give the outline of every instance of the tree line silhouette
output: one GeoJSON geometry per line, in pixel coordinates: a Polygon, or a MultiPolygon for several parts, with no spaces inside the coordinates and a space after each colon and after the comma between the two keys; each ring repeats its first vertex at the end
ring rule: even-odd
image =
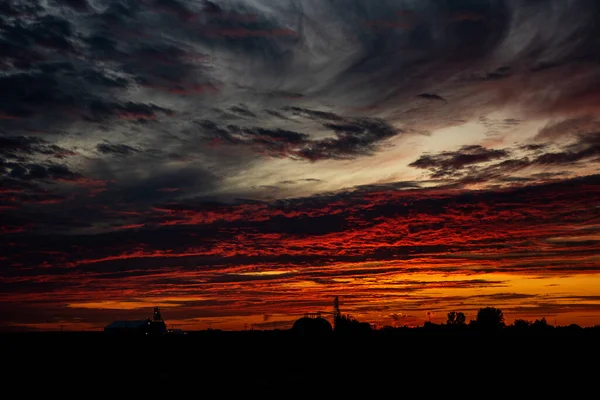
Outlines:
{"type": "MultiPolygon", "coordinates": [[[[430,331],[461,332],[471,332],[494,333],[509,332],[524,333],[528,332],[533,333],[548,333],[554,331],[564,331],[574,332],[586,330],[592,330],[600,332],[600,325],[585,328],[575,324],[571,324],[567,326],[557,326],[549,324],[545,317],[531,321],[523,319],[515,319],[512,325],[506,324],[504,314],[501,309],[494,307],[485,307],[479,309],[477,313],[476,318],[467,322],[466,317],[464,313],[454,311],[447,313],[447,318],[445,323],[434,323],[430,321],[425,322],[420,329],[430,331]]],[[[395,327],[387,325],[380,330],[397,330],[405,328],[414,329],[407,326],[401,327],[395,327]]]]}
{"type": "Polygon", "coordinates": [[[293,329],[302,336],[325,336],[332,335],[344,337],[367,335],[373,333],[413,334],[424,333],[457,334],[489,334],[512,333],[521,334],[530,333],[535,334],[558,333],[581,333],[585,331],[600,334],[600,325],[588,328],[573,324],[566,326],[555,326],[548,323],[545,317],[531,321],[523,319],[515,319],[512,325],[506,324],[503,311],[495,307],[486,307],[478,309],[475,319],[468,321],[463,312],[452,311],[447,314],[447,320],[443,323],[425,322],[423,326],[417,327],[387,325],[375,330],[373,325],[366,322],[361,322],[351,315],[340,313],[338,308],[334,316],[334,324],[333,328],[322,318],[313,319],[306,317],[300,319],[293,329]]]}

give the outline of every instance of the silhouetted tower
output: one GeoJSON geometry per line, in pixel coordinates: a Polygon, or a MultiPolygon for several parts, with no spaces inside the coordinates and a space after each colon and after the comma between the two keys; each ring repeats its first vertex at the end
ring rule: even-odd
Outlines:
{"type": "Polygon", "coordinates": [[[160,307],[154,307],[153,320],[156,321],[163,321],[160,311],[160,307]]]}
{"type": "Polygon", "coordinates": [[[338,321],[341,317],[341,313],[339,307],[339,303],[338,296],[335,296],[334,301],[333,310],[334,328],[334,330],[336,326],[338,321]]]}

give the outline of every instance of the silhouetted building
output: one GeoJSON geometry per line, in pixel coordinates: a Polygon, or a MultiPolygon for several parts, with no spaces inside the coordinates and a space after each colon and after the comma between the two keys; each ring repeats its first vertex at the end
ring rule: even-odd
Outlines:
{"type": "Polygon", "coordinates": [[[326,319],[321,317],[320,313],[316,313],[314,314],[307,314],[303,317],[295,321],[292,327],[292,331],[299,335],[304,336],[322,336],[331,334],[333,331],[331,324],[326,319]]]}
{"type": "Polygon", "coordinates": [[[115,321],[103,328],[105,333],[124,335],[162,335],[167,333],[167,327],[161,316],[159,307],[155,307],[152,320],[148,318],[144,320],[123,320],[115,321]]]}

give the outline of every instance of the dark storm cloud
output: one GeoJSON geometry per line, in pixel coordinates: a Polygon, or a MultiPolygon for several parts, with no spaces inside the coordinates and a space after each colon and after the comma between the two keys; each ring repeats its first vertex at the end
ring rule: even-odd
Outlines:
{"type": "Polygon", "coordinates": [[[360,118],[354,119],[347,119],[341,123],[325,123],[324,127],[332,130],[336,134],[336,139],[324,139],[319,141],[305,149],[301,150],[301,154],[310,160],[317,160],[329,158],[340,158],[371,154],[375,150],[378,143],[396,135],[401,131],[392,127],[383,120],[360,118]]]}
{"type": "Polygon", "coordinates": [[[443,179],[454,180],[458,185],[474,183],[492,182],[497,179],[506,182],[524,182],[545,180],[549,181],[569,174],[584,166],[583,162],[600,163],[600,135],[596,132],[589,133],[578,133],[570,135],[572,139],[559,147],[550,149],[550,143],[521,145],[515,148],[497,149],[490,149],[479,146],[464,146],[456,151],[447,151],[435,154],[426,154],[409,164],[410,167],[429,170],[431,179],[443,179]],[[561,172],[549,172],[533,174],[527,177],[510,176],[526,169],[537,168],[553,167],[560,167],[565,169],[561,172]],[[518,150],[522,153],[517,155],[518,150]]]}
{"type": "Polygon", "coordinates": [[[343,121],[343,117],[339,116],[332,112],[328,112],[308,109],[292,106],[284,107],[283,110],[291,113],[295,115],[302,116],[322,121],[343,121]]]}
{"type": "Polygon", "coordinates": [[[23,181],[74,181],[82,176],[78,173],[73,171],[66,165],[50,162],[40,163],[21,161],[6,161],[0,160],[0,176],[7,178],[15,179],[23,181]]]}
{"type": "MultiPolygon", "coordinates": [[[[43,182],[74,181],[81,178],[80,174],[74,171],[67,165],[56,161],[75,156],[75,152],[51,143],[39,137],[13,136],[0,136],[0,172],[0,176],[5,184],[12,188],[11,182],[24,182],[39,181],[43,182]]],[[[34,192],[20,194],[21,200],[26,203],[25,196],[32,198],[41,198],[41,189],[35,186],[23,185],[22,190],[34,189],[34,192]]],[[[44,193],[45,198],[52,199],[52,194],[44,193]]],[[[57,194],[57,198],[63,198],[57,194]]]]}
{"type": "Polygon", "coordinates": [[[578,142],[567,147],[561,152],[549,152],[542,155],[532,161],[533,164],[544,165],[571,165],[586,160],[590,160],[594,162],[600,162],[600,134],[596,133],[594,134],[582,135],[578,138],[578,142]]]}
{"type": "Polygon", "coordinates": [[[142,104],[130,102],[122,104],[103,102],[92,102],[89,107],[91,121],[101,121],[101,120],[112,116],[116,116],[124,119],[137,120],[156,119],[158,114],[161,113],[168,115],[172,115],[173,111],[153,104],[142,104]]]}
{"type": "Polygon", "coordinates": [[[457,171],[462,169],[467,166],[477,164],[484,163],[500,159],[505,158],[509,155],[509,151],[502,149],[487,149],[481,146],[475,145],[471,146],[464,146],[455,152],[449,151],[433,155],[425,155],[408,165],[417,168],[433,171],[432,178],[440,178],[453,175],[457,171]]]}
{"type": "Polygon", "coordinates": [[[91,122],[100,122],[110,118],[139,119],[155,119],[158,113],[171,114],[171,110],[151,104],[143,104],[131,102],[118,103],[113,100],[101,98],[97,91],[109,91],[114,89],[115,81],[108,79],[99,80],[96,74],[87,74],[88,80],[68,77],[59,71],[50,75],[45,72],[29,72],[0,77],[0,87],[2,91],[0,97],[0,107],[9,118],[5,122],[8,127],[19,126],[44,129],[63,126],[79,120],[85,120],[91,122]],[[93,81],[89,82],[91,76],[93,81]]]}
{"type": "MultiPolygon", "coordinates": [[[[50,46],[84,56],[75,69],[101,61],[114,63],[123,82],[175,94],[192,93],[211,87],[216,88],[220,82],[206,61],[212,52],[238,52],[238,58],[253,72],[263,69],[262,74],[278,71],[288,78],[290,89],[272,87],[264,91],[262,76],[250,83],[260,83],[254,89],[265,94],[282,93],[302,95],[302,91],[314,89],[300,83],[290,74],[297,71],[294,52],[304,47],[306,60],[298,60],[301,64],[321,56],[337,57],[340,48],[352,39],[357,47],[352,57],[338,56],[348,61],[329,79],[323,79],[322,89],[345,90],[373,94],[381,88],[380,99],[399,93],[399,89],[412,89],[415,84],[422,86],[423,78],[413,73],[416,64],[435,79],[445,77],[463,68],[480,69],[485,56],[494,52],[512,32],[519,33],[521,19],[541,13],[552,15],[561,11],[567,17],[574,18],[584,6],[595,8],[595,4],[582,1],[578,5],[542,8],[532,2],[474,1],[455,3],[444,1],[366,3],[358,0],[326,3],[293,1],[257,3],[250,1],[227,1],[219,3],[165,1],[93,3],[93,8],[83,0],[63,0],[50,3],[52,15],[44,15],[41,9],[29,11],[35,22],[30,25],[21,24],[10,17],[4,19],[5,28],[3,38],[9,46],[30,49],[38,58],[14,50],[12,55],[35,67],[44,62],[71,61],[62,54],[48,54],[44,49],[50,46]],[[69,10],[83,12],[84,19],[72,19],[69,10]],[[168,39],[154,30],[155,25],[169,32],[168,39]],[[330,26],[318,26],[326,14],[331,21],[330,26]],[[357,86],[367,83],[369,90],[357,86]]],[[[562,61],[573,54],[585,56],[592,41],[577,41],[568,53],[553,57],[562,61]]],[[[487,67],[486,79],[496,79],[507,76],[512,70],[507,64],[487,67]]],[[[540,63],[534,56],[545,43],[533,43],[526,49],[529,61],[540,63]]],[[[593,28],[584,18],[580,23],[593,34],[593,28]]],[[[23,8],[20,2],[11,2],[7,9],[23,8]]],[[[96,72],[109,79],[116,79],[105,70],[96,72]]]]}
{"type": "Polygon", "coordinates": [[[5,167],[11,170],[8,175],[12,178],[26,181],[35,180],[74,180],[81,176],[80,175],[70,170],[67,166],[58,164],[46,164],[42,165],[40,164],[18,163],[7,163],[5,167]]]}
{"type": "MultiPolygon", "coordinates": [[[[120,6],[116,2],[102,13],[91,10],[86,2],[73,0],[50,3],[61,7],[47,10],[52,14],[44,14],[41,9],[31,13],[28,23],[17,18],[3,18],[0,34],[0,46],[4,48],[5,59],[9,66],[9,73],[0,77],[0,107],[6,125],[12,129],[26,128],[49,129],[78,121],[100,122],[108,118],[144,119],[155,118],[157,113],[171,111],[157,105],[118,100],[126,91],[136,85],[155,82],[152,77],[162,76],[167,79],[171,76],[182,78],[186,63],[177,68],[177,57],[182,57],[184,51],[176,48],[169,53],[169,48],[161,48],[162,44],[146,48],[143,43],[135,41],[130,44],[121,41],[131,52],[119,50],[118,32],[105,32],[107,15],[120,6]],[[80,11],[92,11],[84,20],[70,17],[63,6],[80,11]],[[169,69],[168,63],[176,65],[174,72],[169,69]],[[107,67],[107,63],[116,63],[117,68],[107,67]],[[160,64],[161,57],[168,61],[160,64]]],[[[134,8],[131,1],[124,9],[134,8]]]]}
{"type": "Polygon", "coordinates": [[[55,3],[69,7],[76,11],[81,12],[85,12],[90,10],[87,0],[53,0],[55,3]]]}
{"type": "MultiPolygon", "coordinates": [[[[295,158],[313,160],[349,158],[375,154],[378,141],[395,136],[386,120],[376,115],[403,101],[416,98],[430,100],[459,114],[463,111],[453,108],[453,88],[432,92],[441,82],[452,82],[456,74],[479,75],[483,81],[504,80],[523,73],[538,64],[565,66],[575,59],[591,60],[593,45],[592,35],[597,29],[588,16],[598,5],[583,0],[567,5],[554,1],[547,8],[531,2],[475,1],[456,3],[444,1],[385,1],[374,3],[355,0],[343,2],[269,1],[260,4],[253,1],[194,2],[169,0],[137,2],[129,0],[116,2],[73,0],[55,0],[44,6],[33,7],[17,1],[6,2],[0,37],[6,72],[0,79],[0,123],[13,130],[65,128],[77,122],[116,129],[126,122],[156,121],[145,127],[147,136],[156,141],[181,146],[172,135],[182,129],[192,114],[214,121],[218,126],[229,125],[231,116],[255,120],[248,128],[295,131],[296,117],[311,119],[330,128],[336,137],[327,139],[312,136],[294,152],[295,158]],[[584,40],[576,40],[572,46],[549,46],[543,26],[533,28],[525,21],[552,18],[561,14],[566,28],[558,36],[568,38],[578,32],[585,32],[584,40]],[[206,104],[230,111],[215,121],[206,104]],[[507,61],[492,66],[487,60],[499,51],[507,61]],[[517,58],[512,43],[523,35],[522,48],[517,58]],[[249,103],[265,105],[264,111],[246,108],[249,103]],[[363,117],[347,110],[366,106],[363,117]],[[540,35],[528,35],[527,29],[540,29],[540,35]],[[27,14],[27,23],[15,16],[27,14]],[[328,110],[316,109],[326,103],[328,110]]],[[[560,99],[545,107],[554,110],[566,103],[560,99]]],[[[570,98],[584,92],[575,87],[564,95],[570,98]]],[[[197,146],[194,151],[202,156],[209,151],[197,146]]],[[[593,77],[591,73],[581,77],[582,84],[593,77]]],[[[247,142],[257,149],[260,145],[250,138],[247,142]]],[[[402,124],[400,114],[391,117],[402,124]]],[[[242,156],[238,164],[249,162],[242,156]]]]}
{"type": "MultiPolygon", "coordinates": [[[[271,156],[316,161],[326,159],[341,159],[352,158],[372,154],[383,140],[388,139],[399,134],[401,130],[394,128],[382,120],[371,118],[345,118],[332,113],[302,109],[302,115],[318,120],[323,128],[332,132],[334,137],[317,140],[312,138],[309,134],[286,130],[251,127],[243,128],[235,125],[219,126],[211,121],[204,121],[200,123],[201,127],[206,130],[209,137],[221,139],[228,144],[250,146],[260,153],[265,153],[271,156]]],[[[299,111],[293,109],[286,109],[297,114],[299,111]]]]}
{"type": "Polygon", "coordinates": [[[539,141],[546,141],[569,138],[579,135],[583,135],[600,132],[600,121],[595,118],[590,116],[585,117],[569,118],[558,121],[553,121],[549,123],[539,131],[536,137],[539,141]]]}
{"type": "Polygon", "coordinates": [[[0,156],[12,159],[24,160],[26,158],[36,155],[44,155],[50,157],[62,158],[75,155],[73,151],[58,146],[38,137],[12,136],[0,136],[0,156]]]}
{"type": "Polygon", "coordinates": [[[123,144],[99,143],[96,147],[99,152],[105,154],[121,156],[126,156],[134,154],[139,152],[140,150],[134,148],[130,146],[123,144]]]}
{"type": "Polygon", "coordinates": [[[421,93],[423,94],[419,94],[417,97],[429,100],[447,101],[444,98],[434,93],[421,93]]]}
{"type": "Polygon", "coordinates": [[[239,114],[243,116],[252,118],[256,118],[256,114],[255,114],[242,105],[237,105],[239,106],[234,106],[230,108],[231,111],[235,113],[239,114]]]}

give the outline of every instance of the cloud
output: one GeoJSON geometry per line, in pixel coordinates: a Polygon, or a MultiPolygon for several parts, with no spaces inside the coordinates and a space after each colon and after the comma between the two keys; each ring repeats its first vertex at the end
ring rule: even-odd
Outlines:
{"type": "Polygon", "coordinates": [[[407,315],[400,313],[393,313],[392,315],[391,313],[389,317],[395,322],[399,322],[404,318],[408,317],[407,315]]]}
{"type": "Polygon", "coordinates": [[[253,118],[256,118],[256,114],[255,114],[242,105],[237,105],[239,106],[234,106],[230,108],[230,110],[242,116],[253,118]]]}
{"type": "Polygon", "coordinates": [[[594,118],[590,117],[582,117],[580,118],[570,118],[557,121],[551,121],[538,132],[536,139],[540,141],[544,141],[569,138],[582,134],[588,134],[600,131],[600,122],[594,118]]]}
{"type": "Polygon", "coordinates": [[[108,143],[99,143],[96,147],[99,152],[103,154],[106,154],[120,156],[126,156],[134,154],[139,152],[140,150],[134,148],[130,146],[123,144],[113,144],[106,142],[108,143]]]}
{"type": "Polygon", "coordinates": [[[204,121],[199,124],[205,131],[211,140],[217,139],[219,143],[249,147],[260,153],[275,157],[285,157],[308,160],[313,162],[328,159],[347,159],[373,154],[383,140],[397,136],[401,131],[392,127],[383,120],[364,118],[345,118],[332,113],[310,110],[303,110],[301,115],[321,122],[323,128],[333,132],[334,138],[314,139],[307,133],[278,129],[272,129],[256,127],[242,127],[235,125],[219,126],[211,121],[204,121]]]}
{"type": "Polygon", "coordinates": [[[54,0],[56,3],[67,6],[76,11],[80,12],[84,12],[89,11],[89,7],[90,7],[87,1],[88,0],[54,0]]]}
{"type": "MultiPolygon", "coordinates": [[[[559,144],[541,143],[534,143],[502,149],[489,149],[478,145],[472,146],[464,146],[456,151],[446,151],[435,154],[425,154],[408,165],[415,168],[429,170],[431,179],[441,181],[443,185],[452,185],[459,187],[474,184],[498,185],[528,183],[554,180],[558,178],[576,174],[587,166],[583,161],[595,163],[600,161],[599,135],[595,132],[587,133],[574,133],[568,134],[561,130],[561,137],[570,139],[559,144]],[[557,171],[530,172],[554,167],[557,171]]],[[[547,128],[543,128],[542,132],[550,132],[547,128]]]]}
{"type": "Polygon", "coordinates": [[[72,181],[81,177],[78,173],[74,172],[64,165],[58,164],[17,163],[9,162],[3,164],[7,176],[11,178],[23,181],[34,181],[55,180],[72,181]]]}
{"type": "MultiPolygon", "coordinates": [[[[317,198],[298,199],[294,202],[221,204],[217,203],[165,204],[159,209],[146,209],[130,215],[129,223],[145,225],[133,243],[120,233],[107,232],[101,236],[95,236],[99,241],[97,246],[87,247],[75,243],[93,239],[84,235],[65,244],[46,238],[48,249],[61,246],[74,264],[98,264],[98,271],[107,270],[109,264],[127,263],[134,266],[139,259],[148,268],[152,268],[152,259],[163,259],[157,265],[173,262],[179,266],[189,257],[192,266],[201,263],[213,263],[216,256],[231,265],[264,262],[282,265],[320,264],[324,262],[353,262],[407,260],[429,257],[460,269],[463,259],[480,256],[482,270],[499,266],[536,270],[537,266],[518,266],[528,259],[532,260],[569,255],[569,260],[585,257],[593,243],[583,242],[567,247],[560,242],[545,243],[546,251],[526,253],[532,244],[546,238],[572,235],[571,225],[588,221],[593,210],[586,206],[594,198],[595,178],[499,192],[437,195],[433,198],[415,191],[392,190],[385,188],[345,193],[317,198]],[[556,228],[557,222],[570,215],[563,228],[556,228]],[[520,256],[511,262],[512,252],[520,256]],[[570,192],[560,190],[566,187],[572,188],[570,192]]],[[[300,273],[277,275],[245,275],[232,271],[210,276],[209,282],[228,282],[290,279],[300,273]]],[[[397,267],[392,264],[387,268],[346,268],[336,272],[336,276],[353,276],[394,273],[397,267]]],[[[10,253],[16,259],[32,257],[33,253],[10,253]]],[[[311,271],[311,278],[329,278],[331,273],[322,274],[311,271]]],[[[124,214],[113,216],[123,225],[124,214]]],[[[554,267],[559,272],[566,258],[554,267]]],[[[539,268],[548,265],[550,261],[540,261],[539,268]]]]}
{"type": "Polygon", "coordinates": [[[40,156],[40,155],[49,157],[62,158],[77,155],[74,151],[62,147],[55,144],[52,144],[42,138],[36,137],[14,136],[0,136],[0,156],[11,159],[22,161],[35,155],[40,156]]]}
{"type": "Polygon", "coordinates": [[[442,97],[434,93],[423,93],[416,96],[423,99],[432,100],[443,101],[445,102],[446,100],[442,97]]]}
{"type": "Polygon", "coordinates": [[[503,149],[488,149],[476,145],[472,146],[463,146],[456,152],[448,151],[433,155],[425,155],[408,165],[416,168],[427,169],[433,172],[432,178],[440,178],[453,175],[458,171],[469,165],[484,163],[508,157],[509,153],[503,149]]]}

